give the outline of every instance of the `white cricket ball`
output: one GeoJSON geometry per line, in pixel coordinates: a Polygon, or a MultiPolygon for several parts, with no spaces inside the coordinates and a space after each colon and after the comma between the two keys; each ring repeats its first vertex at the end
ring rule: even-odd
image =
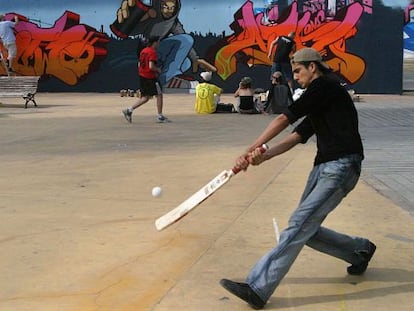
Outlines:
{"type": "Polygon", "coordinates": [[[158,187],[154,187],[152,190],[152,195],[153,197],[157,197],[161,196],[162,192],[162,188],[157,186],[158,187]]]}

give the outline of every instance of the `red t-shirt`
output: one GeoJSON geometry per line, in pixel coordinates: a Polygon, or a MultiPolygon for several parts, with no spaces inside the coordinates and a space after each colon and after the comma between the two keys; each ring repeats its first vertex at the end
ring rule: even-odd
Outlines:
{"type": "Polygon", "coordinates": [[[139,58],[139,63],[138,72],[139,76],[141,76],[148,79],[153,79],[157,77],[157,72],[150,69],[149,65],[150,61],[154,62],[156,65],[157,61],[157,53],[155,49],[151,47],[145,47],[141,52],[139,58]]]}

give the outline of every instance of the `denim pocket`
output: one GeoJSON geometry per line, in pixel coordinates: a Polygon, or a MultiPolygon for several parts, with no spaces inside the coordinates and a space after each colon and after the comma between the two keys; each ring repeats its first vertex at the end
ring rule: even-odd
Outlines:
{"type": "Polygon", "coordinates": [[[354,188],[359,178],[361,170],[361,157],[358,155],[352,155],[345,157],[343,157],[337,160],[324,163],[324,167],[321,173],[321,178],[328,178],[333,183],[332,186],[335,187],[341,187],[345,194],[354,188]]]}
{"type": "Polygon", "coordinates": [[[324,166],[322,171],[322,175],[326,177],[335,178],[341,178],[345,175],[352,165],[352,163],[349,159],[345,158],[343,158],[336,160],[327,162],[323,164],[324,166]]]}

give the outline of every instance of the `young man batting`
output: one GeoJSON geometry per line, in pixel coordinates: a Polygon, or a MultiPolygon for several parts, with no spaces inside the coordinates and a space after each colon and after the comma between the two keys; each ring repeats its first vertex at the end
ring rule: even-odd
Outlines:
{"type": "Polygon", "coordinates": [[[287,228],[281,232],[279,244],[262,257],[252,268],[244,284],[226,279],[222,279],[221,284],[224,288],[246,302],[254,309],[262,309],[292,265],[302,249],[306,245],[316,250],[335,257],[350,264],[347,268],[348,274],[357,275],[364,273],[376,249],[375,245],[365,238],[343,234],[321,226],[327,216],[355,186],[360,176],[363,148],[358,128],[358,118],[356,109],[350,96],[337,80],[330,77],[330,70],[317,51],[311,48],[303,48],[294,54],[292,64],[294,79],[306,90],[302,96],[275,118],[248,149],[236,161],[236,167],[246,170],[249,165],[257,165],[289,150],[300,143],[306,143],[311,136],[315,135],[317,140],[317,151],[313,168],[310,174],[298,207],[290,217],[287,228]],[[305,117],[293,131],[265,152],[261,153],[258,148],[278,135],[288,126],[303,117],[305,117]]]}

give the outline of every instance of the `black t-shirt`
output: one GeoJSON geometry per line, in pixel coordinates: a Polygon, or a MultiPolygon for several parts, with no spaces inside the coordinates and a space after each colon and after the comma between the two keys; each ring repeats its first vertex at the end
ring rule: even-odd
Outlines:
{"type": "Polygon", "coordinates": [[[277,47],[275,52],[274,59],[273,61],[277,63],[290,63],[290,57],[289,57],[295,43],[295,41],[291,38],[287,36],[281,36],[277,41],[277,47]]]}
{"type": "Polygon", "coordinates": [[[323,76],[314,80],[300,98],[287,108],[284,113],[289,119],[290,123],[293,123],[299,119],[305,117],[299,125],[294,129],[302,138],[302,143],[306,143],[309,138],[316,133],[317,143],[317,152],[314,165],[338,159],[343,156],[353,154],[359,154],[363,157],[363,148],[358,128],[358,117],[356,109],[353,102],[346,89],[342,87],[338,81],[323,76]]]}
{"type": "Polygon", "coordinates": [[[269,89],[266,108],[266,112],[270,113],[274,113],[281,114],[285,108],[289,106],[292,102],[292,97],[290,89],[287,84],[273,84],[269,89]]]}

